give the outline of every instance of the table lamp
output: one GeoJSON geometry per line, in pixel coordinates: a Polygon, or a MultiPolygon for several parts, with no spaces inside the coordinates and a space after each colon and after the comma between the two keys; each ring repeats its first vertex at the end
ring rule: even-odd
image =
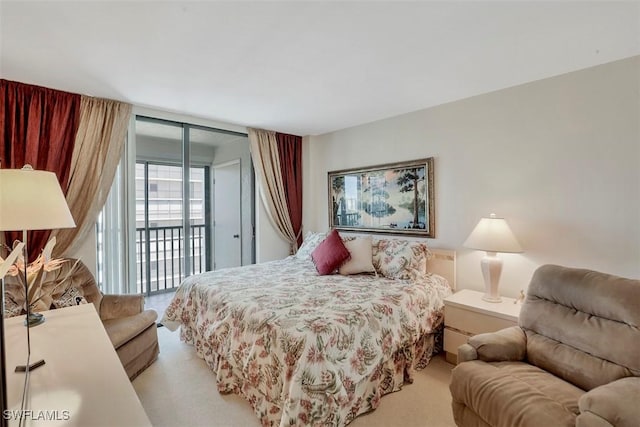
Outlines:
{"type": "Polygon", "coordinates": [[[482,299],[489,302],[502,302],[498,290],[503,261],[497,256],[497,252],[512,253],[522,252],[522,248],[518,242],[505,219],[497,217],[493,213],[487,218],[482,218],[466,240],[463,245],[468,248],[486,251],[486,255],[481,259],[481,267],[485,285],[485,293],[482,299]]]}
{"type": "MultiPolygon", "coordinates": [[[[20,366],[16,369],[27,372],[25,379],[25,391],[29,371],[44,363],[43,359],[30,365],[31,350],[30,346],[29,329],[44,322],[44,316],[40,313],[31,313],[27,275],[28,254],[27,243],[27,230],[43,230],[76,227],[56,176],[53,172],[34,170],[30,165],[26,165],[21,169],[0,169],[0,231],[22,231],[24,248],[25,301],[26,309],[25,324],[27,328],[27,362],[25,366],[20,366]]],[[[4,313],[4,286],[2,287],[2,310],[4,313]]]]}
{"type": "MultiPolygon", "coordinates": [[[[35,170],[29,165],[25,165],[22,169],[0,169],[0,231],[23,231],[25,269],[28,262],[27,237],[27,230],[44,230],[76,227],[55,173],[35,170]]],[[[25,283],[26,306],[27,314],[25,321],[29,327],[42,323],[45,318],[39,313],[31,313],[28,298],[28,284],[25,283]]],[[[7,242],[10,246],[12,242],[7,242]]]]}

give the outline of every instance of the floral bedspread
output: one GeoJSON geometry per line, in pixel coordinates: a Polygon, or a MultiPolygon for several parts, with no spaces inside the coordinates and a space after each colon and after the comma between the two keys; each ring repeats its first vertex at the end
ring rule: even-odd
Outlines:
{"type": "Polygon", "coordinates": [[[219,392],[240,394],[249,400],[264,426],[307,425],[346,425],[357,415],[377,407],[380,395],[401,388],[403,379],[411,381],[411,372],[421,357],[423,366],[432,353],[423,354],[425,342],[433,346],[433,334],[442,322],[443,299],[451,293],[445,278],[425,273],[414,280],[393,280],[367,275],[342,276],[338,275],[318,276],[312,262],[289,257],[285,260],[209,272],[189,277],[180,285],[161,322],[174,331],[180,325],[182,340],[195,346],[197,354],[204,359],[216,374],[219,392]],[[381,384],[399,376],[400,384],[381,384]]]}

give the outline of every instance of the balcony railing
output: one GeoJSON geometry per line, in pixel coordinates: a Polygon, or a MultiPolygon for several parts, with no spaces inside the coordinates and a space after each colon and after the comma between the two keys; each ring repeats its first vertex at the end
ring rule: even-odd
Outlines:
{"type": "MultiPolygon", "coordinates": [[[[184,239],[182,226],[163,226],[161,227],[149,227],[149,241],[147,246],[146,232],[144,227],[136,229],[137,289],[139,293],[152,294],[175,290],[185,277],[183,258],[184,254],[184,239]]],[[[200,273],[208,269],[205,225],[191,225],[191,270],[192,274],[200,273]]]]}

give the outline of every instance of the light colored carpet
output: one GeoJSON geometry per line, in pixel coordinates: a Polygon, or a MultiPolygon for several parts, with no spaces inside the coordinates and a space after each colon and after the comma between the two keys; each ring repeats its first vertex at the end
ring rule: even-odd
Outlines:
{"type": "MultiPolygon", "coordinates": [[[[158,329],[160,352],[158,360],[133,381],[133,385],[152,424],[157,427],[176,427],[181,426],[260,427],[259,421],[248,402],[236,395],[222,395],[217,391],[214,375],[203,360],[197,357],[193,347],[180,342],[178,331],[173,333],[163,327],[158,329]]],[[[451,410],[451,399],[448,387],[452,365],[446,363],[442,355],[438,355],[431,362],[428,367],[417,373],[413,384],[405,385],[401,391],[384,396],[376,410],[359,417],[348,426],[352,427],[402,426],[447,427],[454,426],[451,410]]]]}

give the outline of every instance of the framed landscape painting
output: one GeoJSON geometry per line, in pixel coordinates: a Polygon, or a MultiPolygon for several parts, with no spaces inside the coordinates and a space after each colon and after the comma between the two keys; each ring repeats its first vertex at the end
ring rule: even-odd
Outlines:
{"type": "Polygon", "coordinates": [[[363,231],[396,234],[407,234],[433,238],[435,235],[433,167],[433,157],[423,159],[368,167],[328,172],[329,206],[329,227],[349,231],[363,231]]]}

